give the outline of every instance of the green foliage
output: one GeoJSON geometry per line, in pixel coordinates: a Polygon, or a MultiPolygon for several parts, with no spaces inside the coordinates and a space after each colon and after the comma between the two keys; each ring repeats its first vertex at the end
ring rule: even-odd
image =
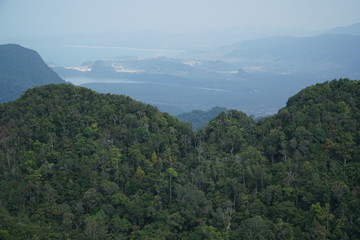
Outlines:
{"type": "Polygon", "coordinates": [[[360,162],[360,128],[360,85],[358,81],[342,79],[319,84],[305,89],[289,99],[287,106],[276,115],[262,120],[257,123],[242,113],[235,110],[220,114],[205,127],[194,133],[189,126],[151,106],[142,104],[124,96],[99,94],[84,88],[67,85],[48,85],[29,90],[18,100],[0,106],[0,239],[342,239],[357,239],[360,234],[360,162]]]}
{"type": "Polygon", "coordinates": [[[187,122],[191,123],[193,129],[196,130],[200,128],[205,126],[208,122],[223,112],[228,112],[229,110],[225,108],[221,107],[214,107],[208,111],[196,110],[187,113],[183,113],[179,115],[176,116],[178,119],[184,122],[187,122]]]}

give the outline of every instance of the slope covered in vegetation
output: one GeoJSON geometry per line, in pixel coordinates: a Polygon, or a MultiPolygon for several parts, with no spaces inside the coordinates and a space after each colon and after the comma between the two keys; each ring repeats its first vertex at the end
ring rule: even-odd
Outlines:
{"type": "Polygon", "coordinates": [[[357,239],[360,234],[360,165],[359,158],[360,82],[345,79],[328,82],[307,88],[288,100],[287,106],[276,115],[262,120],[258,124],[241,112],[231,111],[221,114],[210,122],[207,127],[194,132],[185,124],[151,106],[143,104],[123,96],[99,94],[87,89],[68,85],[49,85],[28,90],[19,100],[0,105],[0,238],[7,239],[357,239]]]}
{"type": "Polygon", "coordinates": [[[223,112],[227,112],[229,110],[223,107],[214,107],[211,109],[206,111],[200,110],[194,110],[190,112],[183,113],[176,116],[180,121],[191,123],[193,129],[196,130],[207,125],[209,121],[213,119],[218,115],[223,112]]]}
{"type": "Polygon", "coordinates": [[[37,86],[54,83],[65,83],[65,81],[58,76],[54,71],[47,66],[38,53],[34,51],[15,44],[5,44],[0,46],[0,102],[6,102],[17,98],[27,89],[37,86]]]}

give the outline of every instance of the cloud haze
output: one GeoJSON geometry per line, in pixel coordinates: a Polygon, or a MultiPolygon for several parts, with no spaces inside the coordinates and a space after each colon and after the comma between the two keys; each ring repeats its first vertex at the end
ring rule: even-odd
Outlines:
{"type": "Polygon", "coordinates": [[[96,33],[126,31],[147,31],[188,32],[202,30],[229,28],[239,28],[249,26],[269,26],[283,28],[316,29],[323,29],[360,22],[360,1],[356,0],[306,0],[300,1],[278,0],[255,0],[251,1],[237,0],[183,0],[179,1],[159,0],[105,0],[101,1],[89,0],[63,0],[59,1],[51,0],[0,0],[0,29],[3,35],[15,36],[67,34],[80,33],[96,33]]]}

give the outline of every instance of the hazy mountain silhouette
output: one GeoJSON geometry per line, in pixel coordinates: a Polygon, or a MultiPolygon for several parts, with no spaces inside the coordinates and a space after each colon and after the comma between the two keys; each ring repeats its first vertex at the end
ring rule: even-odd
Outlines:
{"type": "Polygon", "coordinates": [[[16,44],[7,44],[5,45],[0,45],[0,102],[4,102],[15,99],[25,90],[32,87],[53,83],[65,83],[65,81],[58,76],[58,74],[48,67],[40,56],[36,51],[28,49],[16,44]]]}
{"type": "Polygon", "coordinates": [[[348,26],[344,26],[338,27],[331,29],[325,33],[330,34],[347,34],[356,35],[360,35],[360,23],[358,23],[348,26]]]}

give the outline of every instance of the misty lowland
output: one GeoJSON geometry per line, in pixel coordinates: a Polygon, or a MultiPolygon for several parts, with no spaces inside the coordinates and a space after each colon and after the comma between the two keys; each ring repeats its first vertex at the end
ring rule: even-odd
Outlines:
{"type": "Polygon", "coordinates": [[[0,93],[0,240],[46,240],[50,239],[69,240],[108,239],[143,240],[229,240],[360,239],[360,34],[359,3],[344,0],[341,6],[334,3],[323,4],[320,11],[309,11],[308,0],[291,6],[282,3],[288,12],[279,12],[279,0],[272,5],[261,0],[246,4],[230,0],[189,3],[173,3],[157,0],[137,5],[110,0],[106,3],[64,0],[58,3],[42,0],[37,3],[23,1],[22,11],[14,1],[0,0],[0,93]],[[306,29],[294,26],[305,17],[298,14],[299,10],[308,10],[306,29]],[[236,21],[252,21],[253,27],[227,24],[236,21]],[[263,27],[264,22],[279,27],[263,27]],[[332,12],[336,7],[339,17],[332,12]]]}

